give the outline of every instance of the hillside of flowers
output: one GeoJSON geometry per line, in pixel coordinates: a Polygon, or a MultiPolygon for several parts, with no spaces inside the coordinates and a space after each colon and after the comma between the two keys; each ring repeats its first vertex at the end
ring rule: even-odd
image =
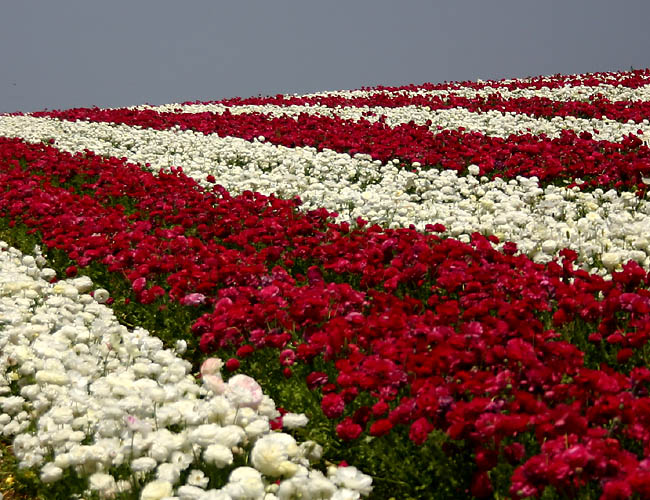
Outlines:
{"type": "Polygon", "coordinates": [[[650,70],[390,87],[114,109],[86,108],[0,115],[0,435],[12,459],[10,487],[27,498],[221,499],[598,498],[610,500],[650,496],[650,70]]]}

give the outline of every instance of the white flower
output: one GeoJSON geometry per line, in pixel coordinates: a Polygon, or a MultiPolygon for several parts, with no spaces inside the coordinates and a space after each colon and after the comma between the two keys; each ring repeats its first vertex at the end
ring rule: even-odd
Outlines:
{"type": "Polygon", "coordinates": [[[297,464],[293,463],[289,459],[296,456],[299,452],[298,447],[293,437],[288,434],[282,433],[273,433],[260,438],[256,442],[251,452],[251,462],[253,466],[264,474],[271,477],[277,477],[283,475],[291,475],[296,472],[298,468],[297,464]]]}
{"type": "Polygon", "coordinates": [[[141,493],[140,500],[160,500],[168,496],[172,496],[172,484],[166,481],[155,480],[147,484],[143,489],[141,493]]]}
{"type": "Polygon", "coordinates": [[[190,442],[198,444],[202,446],[208,446],[209,444],[214,442],[221,428],[218,424],[202,424],[189,431],[187,436],[190,442]]]}
{"type": "Polygon", "coordinates": [[[309,462],[316,462],[321,459],[323,451],[323,447],[314,441],[309,440],[302,442],[299,446],[299,453],[303,458],[309,462]]]}
{"type": "Polygon", "coordinates": [[[264,485],[260,472],[254,468],[248,467],[238,467],[232,471],[229,477],[229,483],[223,489],[235,499],[239,498],[244,499],[253,499],[262,498],[264,494],[264,485]]]}
{"type": "Polygon", "coordinates": [[[131,463],[131,469],[135,472],[145,472],[143,473],[149,472],[156,468],[157,464],[156,460],[150,457],[141,457],[134,459],[131,463]]]}
{"type": "Polygon", "coordinates": [[[468,166],[468,171],[472,176],[476,176],[479,174],[480,170],[479,166],[474,164],[472,164],[468,166]]]}
{"type": "Polygon", "coordinates": [[[166,481],[173,484],[177,483],[180,477],[181,469],[177,465],[168,463],[163,463],[158,466],[156,474],[156,478],[163,481],[166,481]]]}
{"type": "Polygon", "coordinates": [[[252,378],[243,374],[236,374],[228,380],[228,391],[226,395],[237,407],[249,407],[254,409],[258,407],[262,400],[263,396],[262,387],[252,378]]]}
{"type": "Polygon", "coordinates": [[[347,466],[345,467],[337,467],[333,474],[329,477],[335,484],[354,490],[359,491],[361,494],[366,495],[370,493],[372,489],[372,478],[369,476],[362,473],[355,466],[347,466]]]}
{"type": "Polygon", "coordinates": [[[183,485],[177,489],[177,494],[180,500],[197,500],[201,498],[205,492],[202,488],[196,486],[190,485],[183,485]]]}
{"type": "Polygon", "coordinates": [[[116,482],[113,476],[100,472],[96,472],[90,476],[89,481],[89,486],[91,490],[100,492],[106,495],[115,492],[117,488],[116,482]]]}
{"type": "Polygon", "coordinates": [[[206,477],[203,471],[195,469],[191,470],[187,479],[187,484],[201,488],[205,488],[209,482],[209,478],[206,477]]]}
{"type": "Polygon", "coordinates": [[[19,396],[9,396],[11,397],[0,398],[0,403],[2,407],[3,411],[9,414],[15,414],[21,411],[25,402],[25,399],[19,396]]]}
{"type": "Polygon", "coordinates": [[[50,370],[39,370],[35,376],[35,380],[38,384],[45,385],[43,384],[66,385],[69,383],[69,378],[65,372],[50,370]]]}
{"type": "Polygon", "coordinates": [[[104,304],[108,299],[110,295],[108,291],[102,288],[99,288],[94,291],[93,296],[96,302],[100,304],[104,304]]]}
{"type": "Polygon", "coordinates": [[[229,494],[222,490],[211,489],[203,493],[199,500],[234,500],[229,494]]]}
{"type": "Polygon", "coordinates": [[[144,421],[139,419],[133,415],[128,415],[124,417],[124,421],[129,431],[134,433],[139,432],[144,435],[148,434],[151,430],[151,425],[144,421]]]}
{"type": "Polygon", "coordinates": [[[299,414],[288,412],[283,416],[282,421],[283,427],[290,429],[294,429],[299,427],[303,427],[307,424],[309,420],[304,413],[299,414]]]}
{"type": "Polygon", "coordinates": [[[331,500],[360,500],[360,493],[354,490],[346,488],[339,489],[332,495],[331,500]]]}
{"type": "Polygon", "coordinates": [[[257,419],[252,422],[245,427],[244,430],[249,440],[253,440],[260,436],[269,432],[270,426],[268,420],[264,419],[257,419]]]}
{"type": "Polygon", "coordinates": [[[171,456],[170,462],[178,467],[182,470],[186,469],[193,461],[193,457],[189,454],[178,451],[174,451],[171,456]]]}
{"type": "Polygon", "coordinates": [[[229,448],[231,448],[238,445],[246,436],[245,430],[236,425],[227,425],[218,429],[215,434],[215,442],[223,445],[229,448]]]}
{"type": "Polygon", "coordinates": [[[603,253],[601,257],[602,263],[608,270],[612,270],[621,264],[621,254],[617,252],[607,252],[603,253]]]}
{"type": "Polygon", "coordinates": [[[59,467],[50,462],[43,466],[41,470],[40,479],[45,483],[49,483],[57,481],[62,478],[63,470],[59,467]]]}
{"type": "Polygon", "coordinates": [[[214,465],[218,468],[222,468],[233,463],[233,455],[231,449],[221,444],[212,444],[207,447],[203,453],[203,457],[206,462],[214,465]]]}
{"type": "Polygon", "coordinates": [[[187,342],[184,340],[178,340],[175,344],[175,350],[179,355],[183,355],[186,352],[187,348],[187,342]]]}

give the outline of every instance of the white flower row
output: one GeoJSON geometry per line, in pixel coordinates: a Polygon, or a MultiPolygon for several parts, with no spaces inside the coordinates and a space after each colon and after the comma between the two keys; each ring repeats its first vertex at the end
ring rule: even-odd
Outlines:
{"type": "MultiPolygon", "coordinates": [[[[602,84],[594,86],[583,85],[579,86],[566,86],[554,88],[547,87],[537,88],[522,88],[512,89],[496,86],[488,86],[478,89],[467,87],[455,88],[448,90],[429,90],[423,89],[415,90],[405,89],[392,91],[372,89],[325,92],[300,96],[296,95],[286,95],[286,98],[296,97],[315,98],[339,97],[349,99],[370,97],[376,95],[417,97],[416,96],[430,97],[439,96],[443,97],[450,96],[465,97],[471,99],[478,97],[486,97],[496,94],[505,99],[544,97],[552,100],[563,101],[587,101],[598,94],[612,101],[650,101],[650,85],[646,85],[635,88],[624,87],[610,84],[602,84]]],[[[249,108],[251,113],[262,106],[242,105],[238,104],[230,105],[224,105],[218,102],[211,102],[202,104],[186,104],[174,103],[154,106],[148,105],[133,106],[128,109],[152,109],[161,112],[174,112],[179,109],[185,112],[198,112],[205,111],[220,112],[221,107],[230,109],[231,113],[240,113],[239,108],[249,108]]],[[[282,106],[288,108],[292,106],[282,106]]]]}
{"type": "MultiPolygon", "coordinates": [[[[0,241],[0,434],[6,437],[15,436],[12,448],[20,467],[38,470],[43,483],[59,481],[67,468],[88,479],[88,489],[107,499],[118,493],[141,489],[141,499],[199,499],[203,500],[315,498],[354,499],[371,492],[371,479],[353,467],[330,467],[327,477],[309,464],[320,459],[322,448],[314,442],[297,443],[290,434],[270,430],[269,421],[279,415],[273,402],[252,378],[240,374],[221,382],[220,363],[215,357],[205,364],[204,375],[212,384],[199,385],[190,371],[191,365],[176,355],[186,349],[183,340],[177,343],[176,352],[163,348],[163,342],[139,327],[131,331],[118,323],[110,308],[98,303],[107,300],[106,290],[95,290],[95,300],[88,293],[94,286],[88,277],[49,283],[55,271],[42,267],[46,261],[37,251],[36,256],[24,255],[0,241]],[[230,470],[229,481],[221,489],[207,489],[210,481],[203,471],[212,468],[230,470]],[[117,478],[109,473],[118,466],[129,466],[131,478],[117,478]],[[180,482],[183,471],[190,472],[184,485],[180,482]],[[250,466],[237,466],[245,455],[250,466]]],[[[284,426],[290,428],[307,424],[305,415],[289,414],[284,416],[284,426]]]]}
{"type": "Polygon", "coordinates": [[[437,110],[419,106],[406,106],[394,108],[384,107],[337,107],[317,106],[243,105],[227,107],[221,104],[172,104],[167,108],[160,108],[160,111],[179,111],[189,113],[207,112],[222,113],[227,109],[233,114],[262,113],[271,116],[297,116],[302,113],[358,121],[363,118],[373,123],[383,118],[388,126],[393,127],[411,122],[417,125],[425,125],[430,122],[429,129],[434,132],[441,130],[457,130],[462,127],[469,132],[478,132],[489,136],[506,138],[513,134],[547,135],[552,138],[560,137],[562,130],[571,130],[577,133],[587,131],[593,134],[595,139],[619,142],[628,134],[641,135],[641,139],[646,145],[650,144],[650,122],[644,119],[642,123],[624,123],[609,119],[588,119],[571,116],[547,118],[539,118],[520,113],[492,110],[484,112],[473,112],[461,107],[437,110]]]}
{"type": "Polygon", "coordinates": [[[496,235],[503,241],[515,241],[522,252],[539,262],[547,262],[565,246],[579,253],[579,260],[587,270],[605,274],[628,260],[634,260],[650,270],[650,202],[631,193],[599,190],[588,192],[552,186],[540,189],[536,178],[520,178],[511,181],[480,179],[472,175],[459,178],[454,171],[422,170],[411,172],[372,160],[366,155],[351,156],[327,150],[319,153],[313,148],[289,148],[260,142],[178,130],[158,131],[104,123],[72,122],[19,116],[0,118],[0,135],[21,138],[34,143],[54,137],[56,148],[73,153],[89,149],[99,154],[126,158],[130,161],[148,166],[154,171],[174,165],[183,167],[185,173],[205,186],[208,173],[214,175],[219,183],[234,194],[249,190],[286,197],[300,196],[306,210],[323,207],[339,212],[339,220],[352,221],[359,217],[384,226],[403,227],[413,224],[422,231],[426,224],[443,223],[448,229],[448,235],[467,242],[472,231],[496,235]]]}

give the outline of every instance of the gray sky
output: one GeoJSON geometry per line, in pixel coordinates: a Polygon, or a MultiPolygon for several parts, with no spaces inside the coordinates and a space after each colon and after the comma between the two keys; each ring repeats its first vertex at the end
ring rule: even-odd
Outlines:
{"type": "Polygon", "coordinates": [[[650,2],[646,0],[326,0],[237,0],[227,1],[161,0],[0,0],[0,112],[28,111],[86,106],[115,107],[147,103],[156,104],[193,100],[214,100],[231,97],[359,88],[365,86],[485,79],[636,69],[650,67],[650,2]]]}

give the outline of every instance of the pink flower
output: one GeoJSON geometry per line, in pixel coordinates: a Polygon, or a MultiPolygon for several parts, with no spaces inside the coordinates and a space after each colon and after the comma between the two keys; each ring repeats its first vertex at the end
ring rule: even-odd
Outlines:
{"type": "Polygon", "coordinates": [[[220,358],[212,357],[214,358],[209,358],[204,361],[201,366],[200,370],[201,376],[220,374],[220,371],[223,366],[223,362],[220,358]]]}
{"type": "Polygon", "coordinates": [[[200,293],[192,293],[183,297],[180,301],[181,304],[187,306],[195,306],[203,304],[206,300],[206,296],[200,293]]]}
{"type": "Polygon", "coordinates": [[[139,277],[133,281],[132,286],[133,290],[137,293],[139,293],[143,291],[146,285],[146,278],[142,277],[139,277]]]}
{"type": "Polygon", "coordinates": [[[228,380],[228,391],[227,396],[237,407],[247,407],[255,409],[259,406],[263,398],[263,392],[261,386],[252,378],[246,375],[239,374],[232,377],[228,380]]]}
{"type": "Polygon", "coordinates": [[[220,375],[215,375],[210,374],[202,376],[202,380],[206,387],[216,394],[219,395],[223,394],[226,390],[226,385],[222,379],[220,375]]]}
{"type": "Polygon", "coordinates": [[[290,349],[284,349],[280,354],[280,364],[283,366],[289,366],[293,364],[296,356],[294,351],[290,349]]]}

